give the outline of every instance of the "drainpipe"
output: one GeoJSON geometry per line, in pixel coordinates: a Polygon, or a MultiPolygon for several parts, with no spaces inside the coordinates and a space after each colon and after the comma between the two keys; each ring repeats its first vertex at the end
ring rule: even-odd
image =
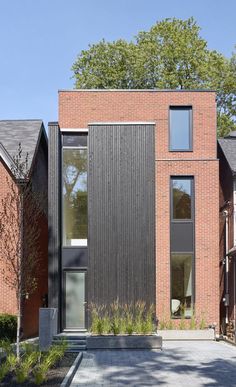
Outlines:
{"type": "MultiPolygon", "coordinates": [[[[236,246],[236,178],[234,178],[233,185],[233,225],[234,240],[234,244],[232,245],[236,246]]],[[[234,302],[234,334],[235,344],[236,342],[236,258],[235,256],[233,260],[234,262],[234,302]]]]}
{"type": "Polygon", "coordinates": [[[226,220],[226,226],[225,224],[226,229],[225,233],[226,239],[226,249],[225,268],[225,302],[226,312],[225,323],[228,324],[229,322],[229,259],[227,253],[228,255],[229,247],[229,215],[228,210],[224,210],[224,212],[226,220]]]}
{"type": "Polygon", "coordinates": [[[236,282],[235,284],[236,280],[236,256],[233,261],[234,263],[234,339],[236,344],[236,298],[235,300],[236,296],[236,282]]]}

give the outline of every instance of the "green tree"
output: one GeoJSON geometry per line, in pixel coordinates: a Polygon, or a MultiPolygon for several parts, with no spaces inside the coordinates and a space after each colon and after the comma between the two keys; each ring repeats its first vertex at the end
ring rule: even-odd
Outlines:
{"type": "Polygon", "coordinates": [[[207,43],[200,35],[200,28],[192,17],[186,20],[172,18],[158,22],[148,31],[140,31],[136,37],[130,42],[119,40],[112,42],[101,41],[89,46],[88,50],[82,50],[72,68],[75,80],[75,88],[90,89],[90,88],[101,89],[117,88],[134,89],[154,88],[163,89],[214,89],[217,93],[218,125],[218,135],[224,135],[231,130],[236,130],[236,52],[229,60],[217,51],[208,49],[207,43]]]}

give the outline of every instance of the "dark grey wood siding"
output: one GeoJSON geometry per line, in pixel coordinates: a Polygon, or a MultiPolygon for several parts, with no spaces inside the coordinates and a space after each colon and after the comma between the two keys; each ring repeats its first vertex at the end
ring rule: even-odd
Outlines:
{"type": "Polygon", "coordinates": [[[49,235],[48,278],[49,284],[48,295],[49,307],[60,308],[60,253],[61,237],[60,232],[61,228],[60,205],[60,186],[61,182],[60,159],[61,148],[60,141],[60,131],[57,123],[51,123],[49,126],[49,172],[48,176],[49,180],[48,182],[49,192],[48,201],[49,199],[49,217],[48,221],[49,231],[49,235]]]}
{"type": "Polygon", "coordinates": [[[88,191],[89,237],[88,244],[89,248],[88,267],[88,302],[108,303],[118,298],[120,302],[131,302],[139,300],[144,300],[149,303],[155,303],[155,173],[154,150],[154,125],[148,124],[142,125],[132,124],[128,125],[89,125],[89,158],[88,191]]]}

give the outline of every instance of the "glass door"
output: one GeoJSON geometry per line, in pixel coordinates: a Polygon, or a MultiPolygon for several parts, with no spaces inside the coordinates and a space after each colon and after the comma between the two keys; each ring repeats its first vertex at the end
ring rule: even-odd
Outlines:
{"type": "Polygon", "coordinates": [[[85,279],[86,273],[79,271],[64,271],[64,292],[65,296],[64,301],[65,299],[64,306],[64,329],[85,329],[85,279]]]}

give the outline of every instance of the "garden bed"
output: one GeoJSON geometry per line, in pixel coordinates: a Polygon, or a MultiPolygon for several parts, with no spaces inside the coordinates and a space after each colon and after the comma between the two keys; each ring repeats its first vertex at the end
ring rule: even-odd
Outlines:
{"type": "MultiPolygon", "coordinates": [[[[79,354],[75,353],[65,353],[65,354],[62,359],[57,362],[48,372],[47,375],[47,381],[44,382],[39,386],[44,387],[59,387],[62,382],[77,356],[79,354]]],[[[1,387],[14,387],[18,386],[27,387],[34,387],[37,385],[33,382],[33,378],[29,377],[27,381],[23,383],[19,384],[16,383],[16,381],[15,377],[13,373],[9,374],[5,377],[5,378],[0,384],[1,387]]]]}

